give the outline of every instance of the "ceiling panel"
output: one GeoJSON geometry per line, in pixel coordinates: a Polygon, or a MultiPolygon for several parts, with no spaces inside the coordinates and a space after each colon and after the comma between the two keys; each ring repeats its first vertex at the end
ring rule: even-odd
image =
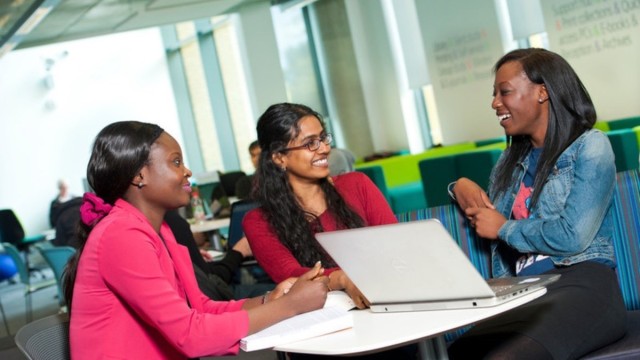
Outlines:
{"type": "MultiPolygon", "coordinates": [[[[52,2],[57,3],[44,19],[32,30],[27,35],[20,37],[13,37],[19,42],[17,48],[22,48],[119,32],[171,24],[183,21],[206,18],[232,11],[248,3],[257,2],[269,2],[269,0],[45,0],[0,0],[0,36],[11,31],[16,31],[11,27],[25,15],[33,12],[33,7],[52,2]]],[[[7,39],[1,38],[1,47],[7,39]]]]}
{"type": "Polygon", "coordinates": [[[28,16],[43,3],[43,0],[12,0],[6,1],[2,0],[0,3],[0,46],[10,38],[11,36],[28,16]]]}

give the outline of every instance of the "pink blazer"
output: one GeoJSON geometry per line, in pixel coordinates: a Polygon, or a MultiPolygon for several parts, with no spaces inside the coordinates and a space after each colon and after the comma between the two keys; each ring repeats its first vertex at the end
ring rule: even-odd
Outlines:
{"type": "Polygon", "coordinates": [[[162,239],[153,229],[146,218],[134,207],[123,200],[118,200],[110,213],[95,226],[90,235],[80,259],[75,285],[71,311],[70,334],[71,356],[75,359],[174,359],[212,355],[237,354],[240,339],[248,334],[249,322],[247,312],[241,309],[243,301],[218,302],[208,299],[198,288],[188,250],[177,243],[169,227],[163,223],[161,230],[162,239]]]}

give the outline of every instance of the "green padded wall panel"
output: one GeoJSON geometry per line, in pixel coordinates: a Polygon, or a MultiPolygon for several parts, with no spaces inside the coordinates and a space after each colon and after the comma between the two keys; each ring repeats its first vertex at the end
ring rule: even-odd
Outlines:
{"type": "Polygon", "coordinates": [[[640,126],[640,116],[635,116],[637,117],[631,117],[609,121],[608,124],[610,130],[630,129],[636,126],[640,126]]]}

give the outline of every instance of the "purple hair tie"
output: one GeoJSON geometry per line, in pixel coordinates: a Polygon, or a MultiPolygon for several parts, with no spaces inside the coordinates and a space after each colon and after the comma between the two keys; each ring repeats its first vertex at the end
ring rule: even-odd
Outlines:
{"type": "Polygon", "coordinates": [[[83,195],[83,202],[80,208],[81,219],[84,224],[88,226],[92,226],[94,225],[111,211],[112,205],[107,203],[102,199],[93,193],[88,192],[83,195]]]}

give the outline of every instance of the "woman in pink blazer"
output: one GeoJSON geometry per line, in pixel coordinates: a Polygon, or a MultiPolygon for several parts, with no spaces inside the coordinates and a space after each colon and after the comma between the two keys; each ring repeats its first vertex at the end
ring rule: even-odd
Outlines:
{"type": "Polygon", "coordinates": [[[80,237],[81,247],[67,269],[65,294],[71,314],[70,333],[71,356],[77,359],[177,359],[212,355],[237,354],[241,338],[291,316],[322,307],[326,298],[327,281],[319,264],[301,277],[289,279],[278,285],[274,291],[258,298],[226,302],[211,301],[199,290],[187,249],[177,243],[170,229],[162,220],[167,210],[181,207],[189,203],[191,171],[184,166],[180,147],[176,140],[156,125],[132,121],[109,124],[97,135],[87,170],[87,178],[95,193],[86,193],[80,214],[85,235],[80,237]]]}

